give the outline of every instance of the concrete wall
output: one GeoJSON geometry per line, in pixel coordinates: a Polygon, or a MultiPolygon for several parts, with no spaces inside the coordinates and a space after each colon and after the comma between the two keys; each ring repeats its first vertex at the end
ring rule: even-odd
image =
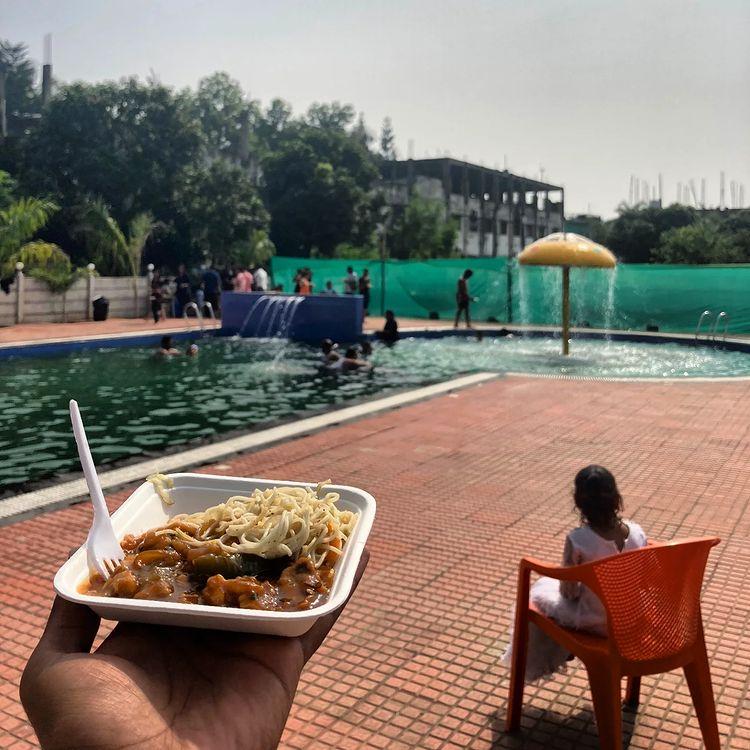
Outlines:
{"type": "Polygon", "coordinates": [[[19,279],[14,282],[8,295],[0,291],[0,326],[12,325],[17,322],[17,307],[20,293],[20,318],[23,323],[73,322],[91,319],[91,300],[102,295],[109,300],[109,317],[145,317],[149,308],[149,296],[148,281],[145,277],[137,278],[138,299],[136,304],[133,279],[128,277],[91,277],[90,284],[86,278],[77,280],[64,294],[53,294],[45,282],[24,275],[19,290],[19,279]]]}

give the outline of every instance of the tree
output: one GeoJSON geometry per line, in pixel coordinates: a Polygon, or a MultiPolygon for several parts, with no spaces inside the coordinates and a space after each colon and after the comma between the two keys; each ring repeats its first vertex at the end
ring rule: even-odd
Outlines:
{"type": "Polygon", "coordinates": [[[746,260],[739,249],[721,229],[715,221],[703,219],[691,225],[668,230],[662,234],[658,247],[652,253],[653,261],[660,263],[681,263],[694,264],[717,263],[734,263],[746,260]]]}
{"type": "Polygon", "coordinates": [[[15,193],[17,188],[17,183],[7,172],[0,170],[0,210],[7,208],[14,200],[15,193]]]}
{"type": "Polygon", "coordinates": [[[383,159],[390,160],[395,160],[397,156],[395,148],[395,134],[393,130],[391,118],[386,116],[383,121],[380,138],[380,155],[383,159]]]}
{"type": "Polygon", "coordinates": [[[245,162],[255,143],[254,130],[260,121],[260,112],[257,102],[248,101],[239,83],[224,72],[217,72],[199,82],[198,88],[193,98],[193,110],[201,126],[209,155],[213,157],[224,157],[236,162],[245,162]]]}
{"type": "Polygon", "coordinates": [[[38,128],[24,141],[23,173],[19,177],[24,187],[32,193],[54,195],[63,206],[75,206],[91,195],[101,196],[118,223],[127,225],[138,213],[149,211],[162,221],[169,221],[173,212],[175,188],[184,169],[200,160],[202,153],[202,137],[200,127],[190,108],[190,97],[153,82],[145,85],[132,77],[121,82],[91,85],[78,83],[62,87],[48,105],[38,128]]]}
{"type": "Polygon", "coordinates": [[[257,230],[265,230],[268,223],[268,214],[254,186],[244,170],[223,160],[217,160],[204,167],[192,167],[186,171],[176,193],[176,200],[181,215],[180,220],[187,228],[191,243],[195,251],[204,259],[211,259],[215,264],[228,266],[237,261],[239,253],[246,258],[249,254],[266,252],[273,247],[261,241],[263,236],[256,234],[257,230]]]}
{"type": "Polygon", "coordinates": [[[457,253],[455,246],[457,231],[456,224],[451,220],[445,221],[443,205],[438,201],[431,201],[413,193],[403,213],[394,217],[387,239],[390,255],[399,259],[419,259],[449,257],[455,257],[457,253]]]}
{"type": "Polygon", "coordinates": [[[345,129],[353,116],[353,109],[335,105],[313,105],[306,121],[290,123],[279,136],[276,148],[263,161],[264,194],[271,216],[271,239],[280,254],[309,256],[312,252],[330,258],[338,244],[344,242],[360,243],[371,235],[375,225],[371,206],[376,199],[370,189],[377,176],[373,156],[357,137],[345,129]]]}
{"type": "Polygon", "coordinates": [[[135,215],[129,224],[127,235],[111,215],[107,206],[102,199],[88,200],[79,207],[80,222],[77,231],[84,239],[100,272],[111,275],[130,274],[134,280],[140,275],[143,254],[146,244],[155,227],[152,215],[146,212],[135,215]]]}
{"type": "Polygon", "coordinates": [[[351,124],[354,118],[355,110],[350,104],[342,105],[339,101],[335,101],[329,104],[313,103],[308,110],[306,120],[308,124],[323,130],[332,130],[345,131],[351,124]]]}
{"type": "Polygon", "coordinates": [[[40,111],[41,101],[39,94],[35,90],[34,86],[36,75],[34,65],[28,56],[28,50],[26,44],[12,44],[9,40],[0,40],[0,71],[5,73],[6,114],[9,136],[19,136],[25,133],[30,116],[40,111]]]}
{"type": "Polygon", "coordinates": [[[9,266],[10,260],[14,255],[22,251],[24,247],[47,222],[52,215],[58,210],[58,206],[50,201],[33,197],[22,198],[10,204],[7,208],[0,210],[0,263],[4,268],[4,273],[12,272],[13,268],[9,266]]]}
{"type": "Polygon", "coordinates": [[[366,126],[363,113],[360,113],[356,122],[351,132],[353,137],[364,147],[368,149],[373,140],[372,136],[369,132],[366,126]]]}
{"type": "Polygon", "coordinates": [[[277,145],[282,133],[289,124],[292,118],[292,110],[290,104],[279,98],[274,98],[260,119],[257,126],[256,131],[259,137],[268,151],[273,150],[277,145]]]}
{"type": "Polygon", "coordinates": [[[645,263],[652,260],[652,251],[658,247],[662,233],[671,229],[678,228],[692,224],[696,217],[694,209],[676,204],[665,208],[639,206],[634,208],[621,205],[618,210],[619,217],[607,225],[606,243],[622,263],[645,263]]]}

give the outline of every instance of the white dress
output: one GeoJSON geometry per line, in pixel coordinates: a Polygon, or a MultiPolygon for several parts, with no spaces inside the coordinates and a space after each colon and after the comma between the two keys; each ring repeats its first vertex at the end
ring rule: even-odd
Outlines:
{"type": "MultiPolygon", "coordinates": [[[[530,599],[537,609],[564,627],[602,636],[606,636],[606,613],[599,599],[587,586],[574,582],[561,582],[556,579],[541,577],[531,586],[530,599]]],[[[531,622],[525,680],[529,682],[548,676],[558,671],[563,671],[570,653],[550,638],[531,622]]],[[[620,553],[615,542],[604,539],[588,526],[584,525],[570,532],[566,538],[563,559],[564,566],[578,565],[620,553]]],[[[646,546],[647,538],[641,527],[636,522],[624,521],[629,530],[622,552],[646,546]]],[[[504,666],[511,666],[512,640],[512,627],[510,634],[511,643],[501,658],[504,666]]]]}

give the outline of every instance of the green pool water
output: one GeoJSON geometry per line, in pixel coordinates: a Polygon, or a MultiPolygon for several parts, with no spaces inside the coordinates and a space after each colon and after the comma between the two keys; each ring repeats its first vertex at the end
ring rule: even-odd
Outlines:
{"type": "Polygon", "coordinates": [[[337,374],[321,369],[317,351],[311,347],[274,341],[205,339],[197,358],[176,357],[166,360],[155,356],[152,349],[136,348],[101,349],[47,358],[13,358],[0,361],[0,495],[17,491],[24,483],[80,470],[68,419],[68,400],[75,397],[81,406],[95,460],[100,466],[129,456],[155,455],[168,446],[181,445],[277,419],[305,415],[314,410],[399,389],[431,383],[470,371],[551,373],[605,377],[678,377],[750,375],[750,354],[668,344],[647,344],[575,340],[567,360],[559,355],[559,340],[508,337],[477,339],[448,338],[403,340],[391,349],[376,345],[372,358],[375,366],[371,373],[337,374]]]}

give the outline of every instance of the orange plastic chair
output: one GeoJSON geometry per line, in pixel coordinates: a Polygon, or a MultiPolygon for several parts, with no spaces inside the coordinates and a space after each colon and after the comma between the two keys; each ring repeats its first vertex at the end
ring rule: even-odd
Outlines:
{"type": "Polygon", "coordinates": [[[588,673],[601,749],[622,750],[621,679],[627,677],[626,705],[635,711],[638,707],[641,676],[669,671],[683,667],[707,750],[720,750],[720,744],[709,664],[705,644],[700,605],[701,586],[710,549],[721,541],[717,538],[697,538],[667,543],[659,543],[577,566],[556,568],[531,558],[524,558],[520,561],[506,731],[516,731],[520,725],[528,644],[528,625],[532,623],[583,661],[588,673]],[[531,571],[560,580],[582,582],[598,596],[607,614],[607,637],[599,637],[564,628],[540,612],[529,601],[531,571]]]}

